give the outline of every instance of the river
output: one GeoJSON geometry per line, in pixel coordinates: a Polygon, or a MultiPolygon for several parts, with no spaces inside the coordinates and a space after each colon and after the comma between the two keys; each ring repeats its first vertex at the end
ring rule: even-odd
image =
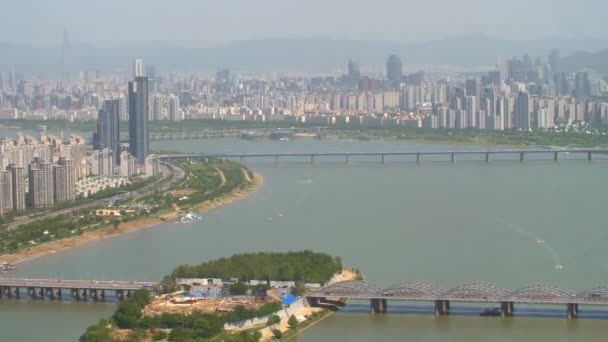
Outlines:
{"type": "MultiPolygon", "coordinates": [[[[605,211],[606,203],[606,162],[567,161],[483,162],[461,160],[455,164],[427,161],[419,164],[388,159],[385,166],[372,159],[351,159],[352,165],[345,165],[343,159],[317,159],[315,166],[293,160],[276,167],[270,161],[249,165],[266,178],[264,186],[247,198],[204,214],[203,219],[191,224],[165,224],[59,253],[20,265],[13,277],[156,280],[180,263],[195,263],[244,251],[279,251],[311,249],[341,256],[346,265],[361,269],[371,283],[385,287],[409,280],[431,280],[440,287],[448,288],[472,281],[489,281],[510,289],[538,283],[550,283],[574,290],[580,290],[607,282],[605,211]],[[536,239],[545,240],[545,247],[536,246],[536,239]],[[555,264],[563,264],[563,270],[555,270],[555,264]]],[[[487,319],[476,317],[443,317],[404,315],[371,316],[363,313],[337,313],[298,337],[296,341],[392,341],[396,340],[453,341],[489,340],[496,341],[595,341],[604,339],[608,330],[605,321],[589,320],[571,321],[539,318],[487,319]]],[[[75,341],[88,325],[112,313],[115,304],[19,303],[4,301],[0,306],[1,341],[75,341]]],[[[154,149],[206,153],[370,151],[477,150],[481,147],[399,142],[330,140],[258,141],[214,139],[153,144],[154,149]]]]}

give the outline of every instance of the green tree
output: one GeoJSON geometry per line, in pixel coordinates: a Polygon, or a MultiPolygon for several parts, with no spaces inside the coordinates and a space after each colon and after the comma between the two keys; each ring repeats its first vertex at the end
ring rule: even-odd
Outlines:
{"type": "Polygon", "coordinates": [[[281,321],[280,317],[277,315],[273,315],[269,317],[266,324],[268,326],[272,326],[280,323],[281,321]]]}
{"type": "Polygon", "coordinates": [[[298,322],[297,318],[293,315],[292,314],[288,320],[288,325],[290,329],[295,330],[297,329],[298,322]]]}
{"type": "Polygon", "coordinates": [[[281,340],[283,335],[281,331],[278,329],[273,329],[272,332],[273,335],[276,340],[281,340]]]}

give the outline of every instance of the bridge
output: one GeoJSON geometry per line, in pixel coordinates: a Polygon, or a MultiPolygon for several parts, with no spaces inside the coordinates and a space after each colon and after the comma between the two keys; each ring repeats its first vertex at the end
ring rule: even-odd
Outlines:
{"type": "Polygon", "coordinates": [[[556,286],[542,284],[525,287],[514,291],[498,287],[494,284],[481,282],[470,283],[451,289],[445,289],[434,286],[431,282],[407,282],[385,289],[374,286],[362,281],[348,281],[335,283],[306,295],[308,302],[313,306],[318,306],[328,302],[329,298],[334,298],[354,300],[369,300],[371,304],[371,312],[376,313],[386,313],[389,301],[433,302],[435,306],[435,315],[449,315],[450,306],[451,302],[470,303],[488,303],[500,305],[500,312],[503,317],[512,317],[514,304],[521,304],[562,305],[566,306],[566,313],[570,319],[577,318],[579,305],[585,305],[608,306],[608,286],[602,286],[593,288],[577,293],[562,289],[556,286]]]}
{"type": "Polygon", "coordinates": [[[85,280],[38,279],[0,278],[0,298],[17,299],[27,298],[37,300],[56,300],[91,301],[100,302],[114,300],[118,302],[123,300],[130,295],[132,291],[145,289],[156,293],[159,287],[159,282],[135,281],[107,281],[85,280]]]}
{"type": "Polygon", "coordinates": [[[377,158],[381,164],[385,164],[388,157],[414,157],[417,164],[421,164],[426,156],[433,156],[446,157],[445,161],[455,163],[458,157],[469,156],[476,156],[487,163],[491,161],[493,156],[515,156],[515,159],[523,163],[527,156],[550,156],[555,162],[559,161],[561,155],[583,155],[587,161],[593,161],[593,154],[608,154],[608,149],[567,149],[559,150],[531,149],[529,150],[496,150],[474,151],[431,151],[409,152],[333,152],[311,153],[264,153],[242,154],[238,153],[216,154],[183,154],[167,155],[161,156],[161,160],[189,160],[215,158],[234,159],[238,159],[242,164],[251,159],[264,160],[272,159],[277,166],[282,158],[297,158],[308,160],[310,164],[314,164],[320,158],[344,158],[345,163],[348,165],[353,157],[372,157],[377,158]]]}

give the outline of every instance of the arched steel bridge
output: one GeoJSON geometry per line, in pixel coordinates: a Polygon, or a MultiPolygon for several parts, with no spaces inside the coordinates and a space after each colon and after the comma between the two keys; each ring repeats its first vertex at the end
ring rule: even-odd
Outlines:
{"type": "Polygon", "coordinates": [[[339,282],[317,290],[308,295],[307,298],[340,298],[368,300],[381,299],[409,301],[448,301],[463,302],[496,303],[504,302],[515,303],[542,304],[573,304],[596,305],[608,305],[608,286],[595,287],[578,293],[563,289],[556,286],[543,284],[534,285],[515,290],[509,290],[490,283],[479,282],[469,283],[450,289],[442,289],[429,282],[407,282],[385,289],[380,288],[363,281],[339,282]]]}

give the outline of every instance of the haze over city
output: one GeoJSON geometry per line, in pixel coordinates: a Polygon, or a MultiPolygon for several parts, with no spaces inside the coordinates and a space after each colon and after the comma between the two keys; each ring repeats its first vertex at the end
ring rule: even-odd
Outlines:
{"type": "Polygon", "coordinates": [[[154,42],[165,42],[190,47],[205,47],[237,41],[276,38],[323,38],[412,42],[440,39],[457,35],[483,34],[506,39],[527,40],[546,38],[604,38],[608,32],[608,24],[604,17],[608,5],[602,0],[569,1],[565,0],[510,1],[492,0],[468,0],[462,1],[440,0],[427,1],[409,0],[381,0],[377,1],[345,0],[332,1],[312,0],[304,2],[275,0],[218,2],[191,0],[164,2],[140,0],[126,1],[115,0],[95,1],[58,0],[53,2],[38,0],[23,0],[4,2],[0,16],[0,41],[30,45],[52,45],[60,42],[57,33],[68,27],[74,42],[106,47],[154,42]]]}

